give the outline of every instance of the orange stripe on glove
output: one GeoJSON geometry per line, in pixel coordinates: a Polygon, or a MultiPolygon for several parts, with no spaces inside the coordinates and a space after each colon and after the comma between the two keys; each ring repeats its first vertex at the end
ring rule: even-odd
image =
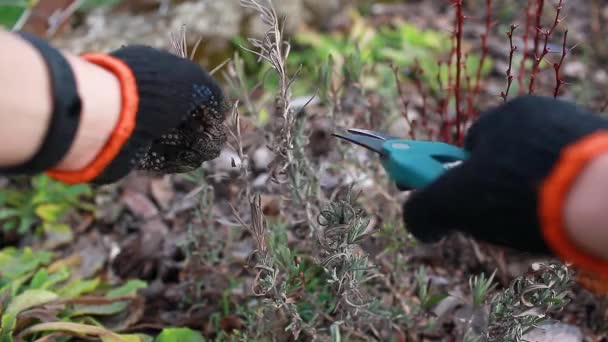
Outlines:
{"type": "Polygon", "coordinates": [[[98,65],[114,73],[117,77],[120,83],[122,99],[121,110],[117,124],[114,129],[107,142],[94,160],[81,170],[73,171],[50,170],[46,172],[48,176],[56,180],[69,184],[74,184],[90,182],[103,172],[103,171],[112,161],[118,154],[125,143],[132,134],[136,124],[136,119],[139,103],[139,99],[135,77],[128,66],[120,60],[106,54],[98,53],[88,53],[81,56],[85,60],[98,65]]]}
{"type": "Polygon", "coordinates": [[[598,132],[590,135],[565,148],[559,160],[541,187],[539,202],[539,208],[541,227],[544,237],[549,245],[562,260],[572,263],[574,267],[580,270],[579,283],[597,293],[608,293],[608,260],[604,260],[583,250],[572,241],[567,232],[563,214],[566,196],[582,171],[590,162],[600,155],[608,152],[608,132],[598,132]]]}

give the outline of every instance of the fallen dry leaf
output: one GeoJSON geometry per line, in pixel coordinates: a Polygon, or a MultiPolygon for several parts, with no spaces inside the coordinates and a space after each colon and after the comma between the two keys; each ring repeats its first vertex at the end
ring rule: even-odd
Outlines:
{"type": "Polygon", "coordinates": [[[161,208],[165,210],[169,208],[175,196],[175,192],[173,190],[173,186],[171,180],[169,176],[164,176],[166,177],[152,179],[150,182],[150,189],[153,197],[155,201],[159,204],[161,208]]]}
{"type": "Polygon", "coordinates": [[[261,203],[262,211],[265,216],[272,217],[276,217],[280,215],[280,209],[281,201],[279,196],[266,195],[261,195],[261,203]]]}
{"type": "Polygon", "coordinates": [[[151,218],[158,215],[158,209],[149,198],[140,192],[136,192],[132,190],[125,190],[121,198],[121,199],[126,205],[129,210],[139,218],[151,218]]]}

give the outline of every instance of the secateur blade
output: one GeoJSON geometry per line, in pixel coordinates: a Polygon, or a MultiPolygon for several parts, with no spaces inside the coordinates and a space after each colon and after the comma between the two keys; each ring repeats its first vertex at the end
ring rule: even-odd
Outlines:
{"type": "Polygon", "coordinates": [[[356,144],[384,156],[383,144],[388,140],[400,139],[399,138],[383,133],[379,132],[361,129],[356,129],[352,128],[347,130],[348,133],[333,133],[332,135],[350,142],[356,144]]]}

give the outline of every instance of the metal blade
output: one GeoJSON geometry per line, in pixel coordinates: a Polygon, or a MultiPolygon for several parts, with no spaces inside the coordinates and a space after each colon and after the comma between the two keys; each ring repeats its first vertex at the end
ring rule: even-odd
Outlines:
{"type": "Polygon", "coordinates": [[[389,140],[396,140],[401,139],[403,138],[396,137],[385,133],[374,131],[362,129],[350,128],[352,129],[348,129],[348,132],[351,133],[355,134],[362,135],[379,139],[386,141],[389,140]]]}
{"type": "Polygon", "coordinates": [[[385,141],[383,139],[372,136],[355,134],[343,133],[333,133],[332,135],[363,147],[379,154],[382,156],[384,155],[383,150],[383,145],[385,141]]]}

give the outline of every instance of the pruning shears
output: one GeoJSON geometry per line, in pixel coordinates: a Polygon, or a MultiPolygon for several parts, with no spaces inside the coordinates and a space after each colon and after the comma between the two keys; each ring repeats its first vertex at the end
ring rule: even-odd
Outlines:
{"type": "Polygon", "coordinates": [[[389,135],[384,133],[361,129],[348,129],[346,133],[332,133],[337,137],[366,148],[380,155],[383,167],[391,178],[401,190],[410,190],[420,188],[432,182],[440,176],[447,170],[459,164],[468,157],[468,152],[456,146],[442,142],[405,139],[389,135]]]}

